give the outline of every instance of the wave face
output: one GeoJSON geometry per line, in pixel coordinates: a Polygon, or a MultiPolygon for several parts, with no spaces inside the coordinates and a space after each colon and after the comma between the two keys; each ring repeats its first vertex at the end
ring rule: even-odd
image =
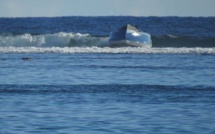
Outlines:
{"type": "Polygon", "coordinates": [[[200,37],[184,36],[178,36],[168,35],[164,35],[162,36],[152,37],[153,45],[155,47],[190,47],[188,48],[195,47],[215,47],[215,38],[213,37],[200,37]]]}

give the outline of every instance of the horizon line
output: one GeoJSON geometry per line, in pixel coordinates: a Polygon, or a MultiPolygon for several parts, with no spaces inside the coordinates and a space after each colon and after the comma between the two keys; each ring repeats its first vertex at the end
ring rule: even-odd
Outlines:
{"type": "Polygon", "coordinates": [[[140,16],[124,15],[100,15],[96,16],[92,15],[63,15],[61,16],[0,16],[0,18],[53,18],[68,17],[184,17],[184,18],[188,17],[193,18],[208,18],[215,17],[215,16],[180,16],[174,15],[176,16],[172,15],[168,16],[169,15],[165,16],[166,15],[162,16],[157,16],[153,15],[145,16],[140,16]]]}

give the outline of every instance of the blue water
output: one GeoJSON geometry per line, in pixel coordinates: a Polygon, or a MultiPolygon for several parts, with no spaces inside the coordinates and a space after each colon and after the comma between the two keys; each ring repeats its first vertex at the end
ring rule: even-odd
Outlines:
{"type": "Polygon", "coordinates": [[[0,133],[6,134],[19,133],[48,133],[52,134],[75,133],[162,133],[196,133],[206,133],[211,134],[215,133],[215,98],[215,54],[214,41],[215,35],[214,18],[166,17],[58,17],[56,18],[0,18],[0,133]],[[152,39],[155,43],[154,47],[149,49],[143,48],[109,48],[106,44],[110,31],[126,23],[137,24],[140,29],[152,34],[152,39]]]}

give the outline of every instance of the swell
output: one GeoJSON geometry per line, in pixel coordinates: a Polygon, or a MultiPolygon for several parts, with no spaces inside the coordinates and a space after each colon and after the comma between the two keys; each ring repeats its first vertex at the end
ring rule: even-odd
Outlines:
{"type": "MultiPolygon", "coordinates": [[[[9,33],[5,34],[5,33],[0,34],[0,47],[93,47],[91,46],[103,47],[107,46],[108,37],[90,36],[92,35],[86,34],[75,33],[71,33],[59,32],[61,33],[47,34],[35,34],[35,35],[27,33],[25,34],[15,34],[9,33]]],[[[215,37],[200,37],[184,36],[162,35],[160,36],[152,36],[152,39],[153,47],[157,48],[174,47],[185,47],[189,48],[196,47],[208,48],[215,47],[215,37]]]]}
{"type": "Polygon", "coordinates": [[[95,85],[12,85],[2,84],[4,85],[0,85],[0,94],[7,93],[29,94],[33,94],[38,93],[36,94],[53,93],[109,93],[113,92],[124,93],[132,93],[136,92],[143,93],[143,94],[147,91],[152,92],[156,91],[156,92],[160,91],[165,92],[178,91],[183,92],[187,92],[196,91],[194,92],[201,91],[205,91],[210,92],[214,94],[215,90],[215,87],[211,86],[198,85],[198,86],[178,85],[156,85],[136,84],[115,84],[95,85]]]}
{"type": "Polygon", "coordinates": [[[163,35],[161,36],[153,36],[152,39],[153,43],[153,47],[189,47],[187,48],[194,47],[205,47],[203,48],[215,47],[215,38],[213,37],[200,37],[184,36],[177,36],[167,35],[163,35]]]}

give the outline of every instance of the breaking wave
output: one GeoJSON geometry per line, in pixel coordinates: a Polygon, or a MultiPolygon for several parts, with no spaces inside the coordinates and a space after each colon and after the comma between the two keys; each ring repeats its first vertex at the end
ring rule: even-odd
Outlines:
{"type": "Polygon", "coordinates": [[[61,33],[48,34],[44,34],[34,35],[26,33],[27,34],[0,34],[0,52],[7,53],[27,53],[31,52],[36,53],[43,53],[47,52],[56,53],[185,53],[208,54],[215,54],[215,38],[209,37],[211,38],[184,37],[179,37],[170,35],[158,36],[153,36],[152,39],[153,44],[153,48],[147,49],[149,48],[132,48],[128,47],[124,48],[109,48],[107,45],[108,37],[104,37],[92,36],[88,34],[73,33],[69,33],[59,32],[61,33]]]}
{"type": "Polygon", "coordinates": [[[95,37],[91,36],[88,34],[73,33],[69,33],[59,32],[61,33],[47,34],[36,35],[26,34],[17,35],[11,34],[4,34],[0,35],[0,47],[12,47],[10,46],[17,47],[78,47],[89,46],[87,47],[94,46],[102,46],[106,44],[108,38],[106,37],[95,37]]]}

